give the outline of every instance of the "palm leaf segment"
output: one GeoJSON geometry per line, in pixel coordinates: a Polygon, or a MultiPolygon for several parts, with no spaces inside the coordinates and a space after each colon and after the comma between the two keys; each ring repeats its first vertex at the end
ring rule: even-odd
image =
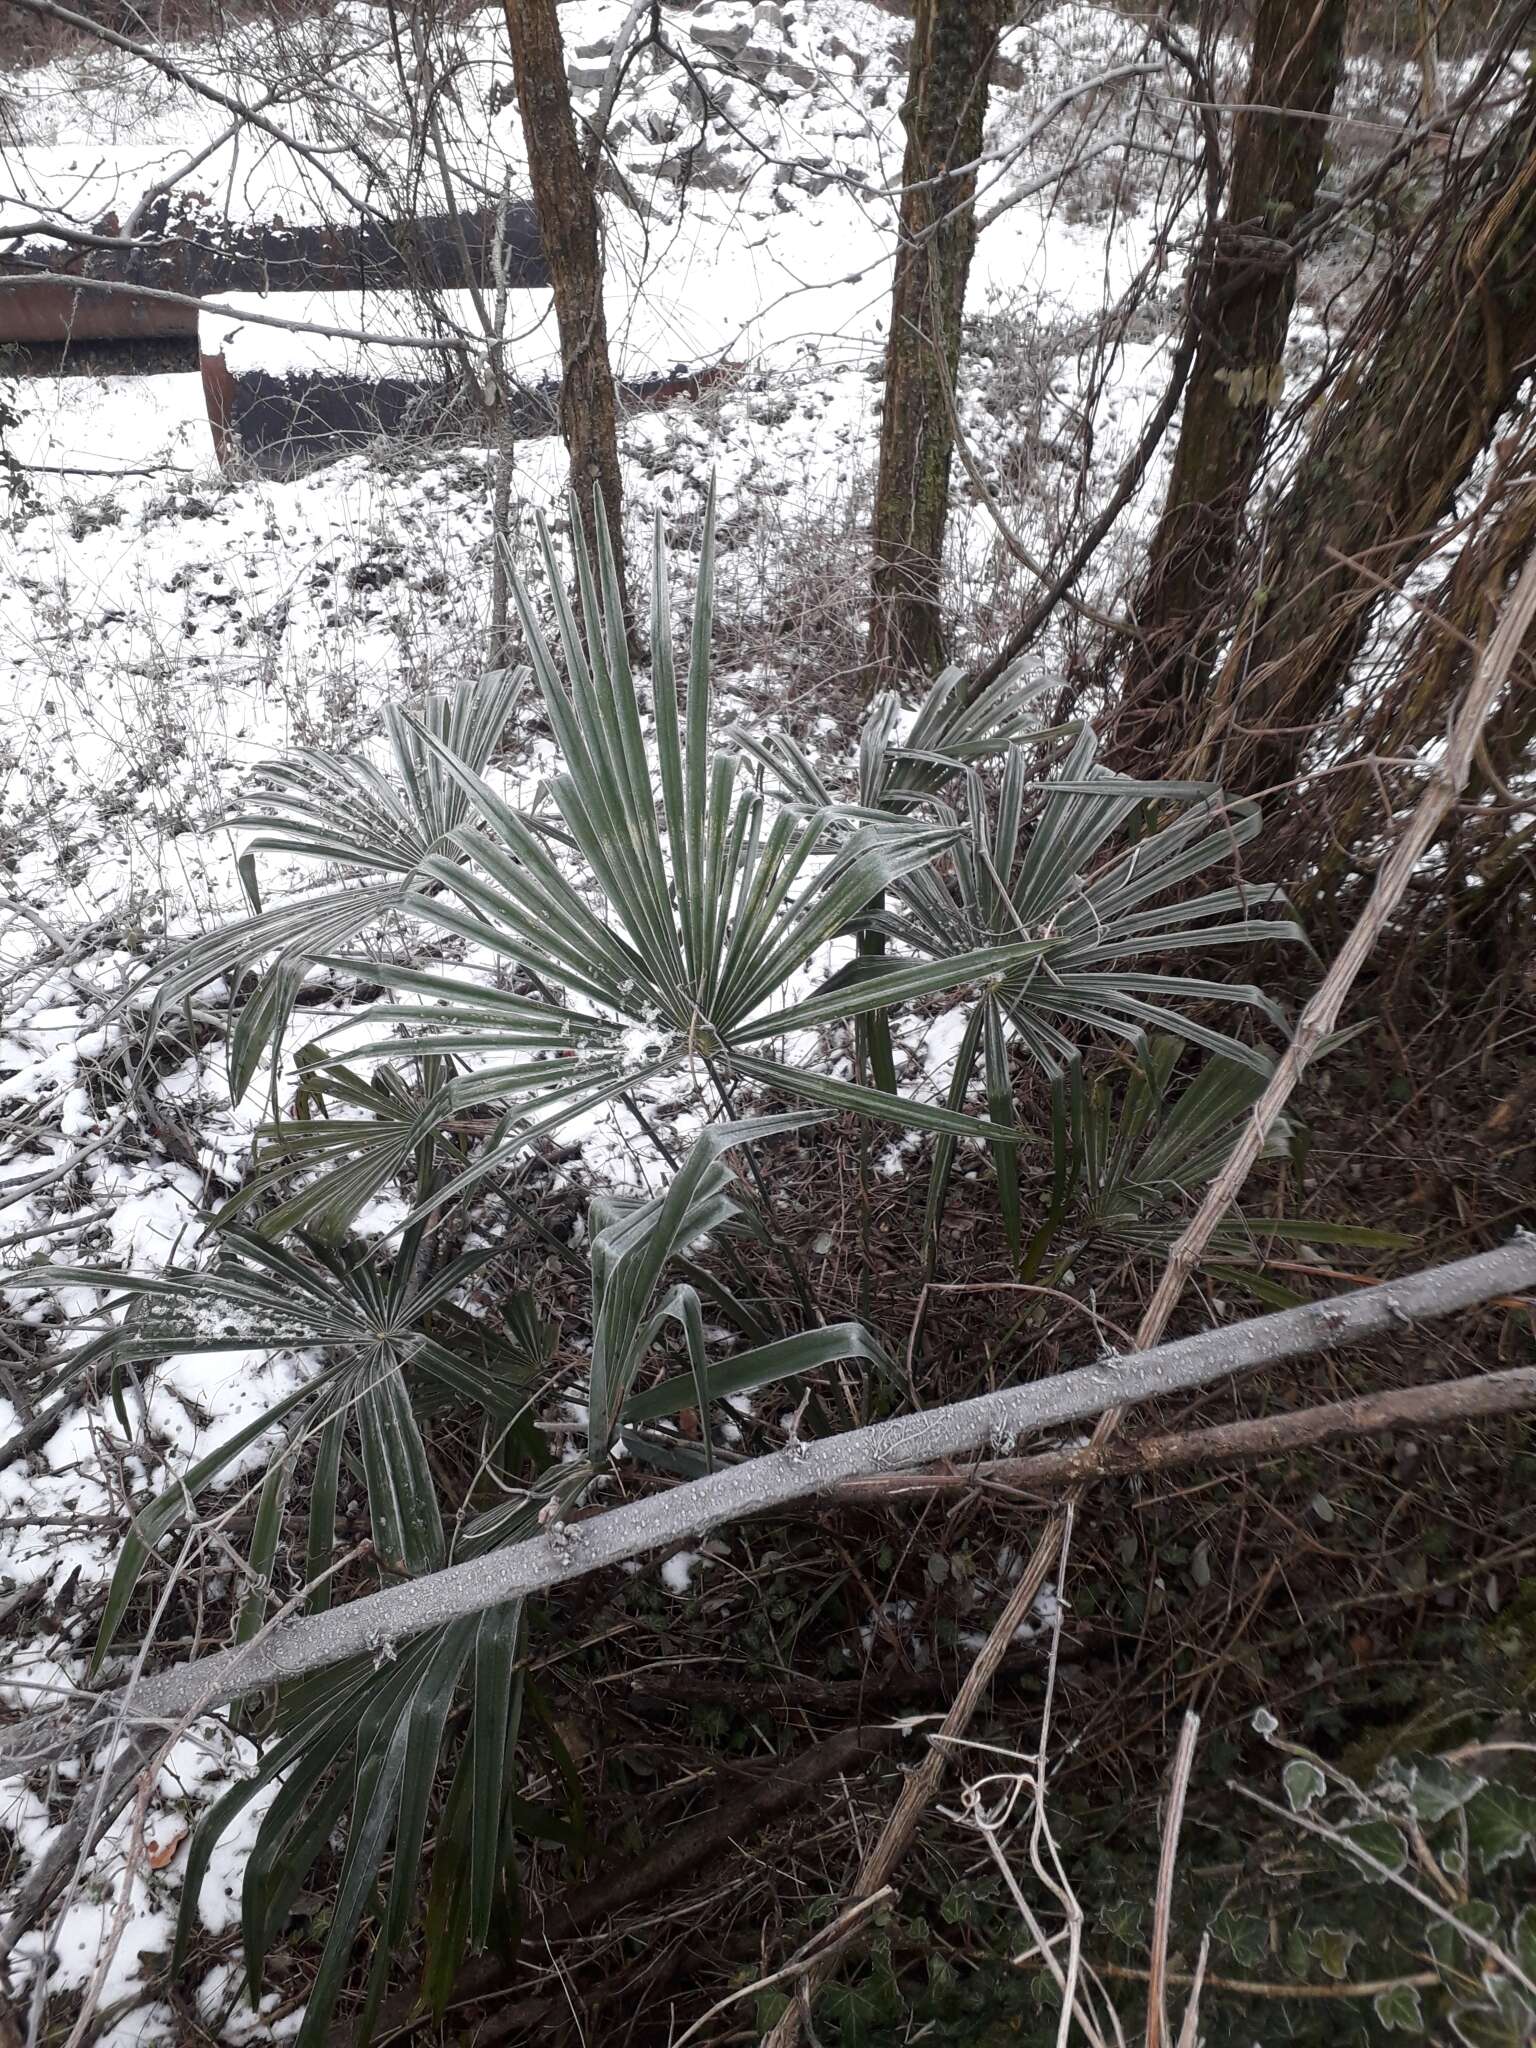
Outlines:
{"type": "MultiPolygon", "coordinates": [[[[420,1230],[407,1230],[394,1263],[301,1237],[297,1251],[227,1227],[214,1265],[199,1271],[114,1276],[108,1314],[128,1313],[87,1353],[125,1368],[189,1350],[299,1350],[320,1360],[301,1385],[178,1477],[135,1518],[111,1586],[99,1644],[111,1643],[155,1549],[243,1451],[286,1424],[290,1442],[275,1453],[261,1488],[248,1560],[256,1585],[237,1626],[242,1641],[260,1627],[300,1452],[313,1444],[304,1577],[312,1581],[331,1559],[345,1439],[355,1434],[376,1551],[394,1569],[416,1574],[526,1537],[578,1498],[618,1441],[674,1470],[712,1466],[710,1404],[846,1357],[894,1370],[863,1325],[843,1324],[780,1337],[720,1362],[706,1359],[703,1311],[692,1287],[667,1284],[667,1268],[700,1237],[729,1228],[741,1214],[726,1153],[790,1135],[818,1119],[801,1113],[714,1126],[702,1133],[671,1185],[647,1203],[592,1203],[592,1346],[588,1453],[575,1465],[546,1466],[526,1485],[508,1468],[504,1504],[465,1518],[448,1544],[418,1418],[435,1401],[483,1411],[505,1444],[550,1364],[554,1332],[522,1294],[505,1305],[506,1339],[452,1304],[492,1254],[471,1252],[419,1280],[420,1230]],[[634,1390],[659,1337],[674,1323],[684,1336],[690,1369],[634,1390]],[[687,1405],[702,1418],[702,1452],[654,1429],[687,1405]]],[[[307,1876],[351,1812],[333,1914],[298,2040],[303,2048],[326,2039],[364,1915],[377,1906],[381,1919],[364,2012],[364,2032],[392,1961],[416,1924],[427,1826],[435,1836],[425,1933],[428,1996],[445,1994],[462,1953],[515,1922],[514,1853],[518,1836],[570,1837],[569,1823],[522,1798],[517,1753],[524,1702],[522,1603],[513,1602],[291,1687],[279,1701],[279,1735],[252,1776],[231,1787],[198,1824],[183,1889],[178,1955],[196,1928],[199,1891],[218,1842],[258,1794],[271,1797],[243,1874],[242,1915],[248,1977],[253,1986],[307,1876]]],[[[28,1276],[42,1286],[101,1285],[92,1269],[42,1268],[28,1276]]],[[[537,1444],[534,1431],[516,1428],[516,1450],[537,1444]]]]}
{"type": "MultiPolygon", "coordinates": [[[[523,587],[514,590],[538,688],[565,765],[549,786],[559,822],[534,821],[498,796],[450,730],[395,726],[397,758],[428,786],[442,830],[435,850],[397,844],[413,857],[403,905],[417,922],[461,942],[517,985],[499,988],[491,975],[382,964],[327,950],[325,925],[307,956],[382,982],[390,997],[367,1014],[390,1034],[350,1050],[350,1057],[447,1054],[465,1068],[423,1107],[421,1130],[470,1106],[501,1105],[500,1131],[458,1183],[461,1191],[545,1131],[660,1074],[708,1078],[719,1093],[743,1077],[833,1109],[861,1111],[932,1131],[1014,1142],[1012,1129],[781,1063],[771,1049],[785,1033],[852,1018],[967,981],[1016,973],[1035,951],[1008,935],[943,959],[898,961],[776,1009],[784,993],[883,891],[916,874],[956,841],[956,829],[825,803],[770,806],[739,752],[713,747],[709,731],[713,507],[706,519],[683,710],[669,634],[668,564],[658,522],[654,562],[654,772],[626,642],[615,571],[603,526],[597,578],[572,520],[580,623],[565,595],[547,530],[542,537],[565,680],[523,587]],[[447,788],[462,799],[461,821],[447,828],[447,788]]],[[[297,826],[263,823],[260,845],[344,862],[353,858],[354,806],[329,809],[323,791],[352,785],[307,762],[297,826]]],[[[240,1072],[252,1071],[280,1001],[259,995],[240,1018],[240,1072]]],[[[217,971],[268,946],[273,936],[257,919],[215,948],[217,971]]],[[[390,845],[369,837],[356,858],[384,860],[390,845]]],[[[297,943],[283,926],[288,973],[297,970],[297,943]]],[[[384,803],[371,770],[362,779],[370,805],[384,803]]],[[[365,1171],[351,1185],[358,1203],[370,1188],[365,1171]]],[[[325,1143],[313,1127],[307,1145],[318,1155],[325,1143]]]]}
{"type": "Polygon", "coordinates": [[[363,757],[302,750],[261,766],[256,808],[230,821],[251,831],[238,865],[251,914],[189,946],[156,990],[156,1011],[183,1001],[221,975],[237,976],[258,959],[268,963],[235,1019],[227,1049],[232,1099],[242,1097],[269,1046],[278,1052],[304,978],[314,958],[336,949],[393,911],[408,912],[416,898],[424,858],[450,849],[470,803],[460,783],[443,769],[440,748],[477,771],[486,765],[526,683],[526,671],[500,670],[426,701],[418,722],[397,705],[385,711],[395,778],[363,757]],[[261,854],[355,871],[347,885],[312,890],[269,906],[262,903],[257,863],[261,854]]]}
{"type": "Polygon", "coordinates": [[[730,1226],[744,1214],[732,1191],[735,1178],[723,1157],[727,1149],[792,1133],[819,1120],[813,1116],[791,1114],[713,1126],[700,1135],[682,1168],[662,1194],[640,1204],[599,1198],[591,1204],[593,1339],[589,1397],[589,1459],[595,1469],[622,1430],[627,1447],[676,1469],[693,1468],[695,1461],[675,1439],[662,1446],[643,1434],[643,1426],[692,1406],[701,1420],[703,1470],[714,1468],[709,1412],[713,1403],[842,1359],[859,1358],[889,1372],[891,1362],[861,1324],[845,1323],[782,1336],[716,1363],[707,1361],[702,1304],[692,1285],[674,1284],[658,1294],[666,1267],[697,1239],[730,1226]],[[631,1390],[641,1367],[667,1324],[676,1324],[686,1345],[690,1369],[636,1394],[631,1390]]]}

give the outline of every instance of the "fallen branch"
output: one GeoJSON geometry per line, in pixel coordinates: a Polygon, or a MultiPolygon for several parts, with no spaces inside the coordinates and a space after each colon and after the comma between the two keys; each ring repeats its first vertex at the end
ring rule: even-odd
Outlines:
{"type": "Polygon", "coordinates": [[[997,1487],[1019,1492],[1052,1493],[1110,1478],[1153,1475],[1194,1465],[1234,1464],[1285,1456],[1296,1451],[1403,1429],[1453,1426],[1536,1408],[1536,1367],[1515,1369],[1374,1394],[1277,1415],[1145,1438],[1133,1443],[1044,1453],[1025,1458],[991,1460],[965,1470],[866,1477],[842,1482],[827,1497],[838,1504],[888,1506],[898,1502],[997,1487]]]}
{"type": "MultiPolygon", "coordinates": [[[[1315,1055],[1335,1030],[1345,1003],[1378,938],[1401,905],[1418,862],[1436,838],[1464,788],[1483,732],[1536,613],[1536,561],[1532,555],[1504,608],[1447,735],[1445,751],[1392,852],[1380,869],[1364,911],[1310,1001],[1232,1153],[1174,1248],[1136,1336],[1139,1346],[1155,1346],[1223,1219],[1249,1177],[1270,1131],[1315,1055]]],[[[963,1737],[1019,1625],[1028,1615],[1061,1553],[1078,1490],[1053,1515],[970,1670],[923,1763],[910,1773],[888,1822],[860,1867],[851,1896],[856,1899],[885,1885],[909,1846],[922,1815],[938,1793],[952,1745],[963,1737]]],[[[826,1973],[806,1979],[801,2004],[788,2010],[765,2039],[764,2048],[798,2048],[802,2015],[826,1973]]],[[[1103,1449],[1117,1434],[1126,1403],[1102,1410],[1091,1448],[1103,1449]]]]}
{"type": "Polygon", "coordinates": [[[452,334],[407,336],[349,327],[340,324],[295,319],[267,312],[258,303],[236,305],[179,291],[53,271],[41,271],[25,275],[0,275],[0,293],[40,288],[63,289],[89,296],[126,296],[140,301],[186,308],[198,314],[228,317],[250,325],[355,342],[373,347],[422,351],[471,351],[475,345],[471,336],[452,334]]]}
{"type": "Polygon", "coordinates": [[[81,1710],[33,1719],[28,1731],[0,1750],[0,1778],[79,1751],[107,1720],[127,1713],[136,1724],[176,1720],[196,1701],[201,1709],[360,1656],[388,1657],[403,1640],[507,1602],[549,1590],[642,1553],[825,1491],[850,1478],[1013,1444],[1022,1434],[1051,1429],[1399,1328],[1536,1286],[1536,1234],[1524,1233],[1498,1249],[1355,1293],[1209,1331],[1130,1355],[1108,1354],[1078,1370],[813,1441],[793,1441],[784,1449],[583,1520],[556,1524],[545,1534],[266,1632],[248,1645],[175,1666],[127,1691],[103,1695],[81,1710]]]}

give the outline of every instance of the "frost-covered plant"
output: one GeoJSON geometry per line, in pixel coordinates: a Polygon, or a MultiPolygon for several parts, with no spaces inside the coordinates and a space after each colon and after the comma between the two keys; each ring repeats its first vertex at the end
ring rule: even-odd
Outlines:
{"type": "MultiPolygon", "coordinates": [[[[590,1220],[592,1345],[585,1387],[586,1446],[575,1460],[553,1463],[531,1422],[532,1401],[553,1370],[556,1331],[524,1293],[502,1303],[502,1330],[454,1305],[453,1296],[484,1273],[491,1251],[469,1252],[423,1277],[423,1232],[408,1228],[392,1263],[354,1242],[343,1249],[301,1236],[288,1248],[231,1227],[205,1270],[114,1277],[113,1326],[92,1350],[120,1373],[188,1350],[293,1352],[307,1362],[298,1384],[253,1421],[181,1472],[136,1517],[119,1558],[98,1640],[97,1665],[111,1649],[159,1545],[254,1450],[270,1446],[254,1519],[236,1640],[250,1640],[269,1613],[275,1586],[312,1587],[310,1607],[325,1606],[343,1467],[361,1462],[374,1554],[391,1574],[424,1575],[559,1524],[621,1448],[677,1472],[713,1468],[712,1410],[719,1401],[852,1357],[892,1371],[881,1345],[856,1322],[789,1333],[722,1359],[709,1357],[701,1300],[692,1285],[666,1282],[675,1257],[701,1237],[731,1230],[743,1217],[727,1153],[799,1130],[816,1119],[791,1114],[708,1128],[663,1193],[644,1203],[593,1202],[590,1220]],[[446,1405],[480,1435],[470,1480],[457,1498],[442,1477],[454,1461],[429,1455],[423,1422],[446,1405]],[[689,1369],[638,1387],[669,1325],[682,1331],[689,1369]],[[698,1416],[697,1444],[665,1430],[683,1408],[698,1416]]],[[[277,1736],[252,1777],[231,1788],[197,1826],[185,1883],[178,1953],[194,1929],[200,1884],[218,1840],[259,1793],[271,1796],[244,1871],[242,1917],[249,1982],[259,1988],[264,1960],[311,1869],[346,1822],[337,1898],[298,2042],[322,2041],[385,1862],[389,1863],[367,2007],[381,1994],[392,1955],[416,1921],[426,1827],[435,1816],[436,1843],[427,1911],[428,1990],[444,1990],[466,1946],[481,1947],[513,1910],[517,1840],[561,1826],[518,1794],[524,1612],[520,1601],[429,1631],[380,1659],[363,1659],[287,1689],[277,1704],[277,1736]]],[[[73,1287],[103,1279],[88,1269],[38,1268],[39,1284],[73,1287]]]]}
{"type": "Polygon", "coordinates": [[[1288,1928],[1284,1962],[1299,1976],[1309,1976],[1314,1962],[1343,1993],[1360,1977],[1369,1981],[1371,2013],[1385,2035],[1459,2042],[1466,2048],[1529,2048],[1536,2035],[1536,1906],[1531,1897],[1536,1848],[1536,1799],[1529,1790],[1532,1744],[1524,1738],[1471,1742],[1448,1754],[1391,1755],[1367,1785],[1315,1752],[1279,1738],[1276,1717],[1261,1709],[1253,1725],[1285,1756],[1282,1805],[1238,1783],[1230,1789],[1303,1837],[1321,1864],[1316,1902],[1288,1928]]]}
{"type": "MultiPolygon", "coordinates": [[[[147,1275],[46,1267],[29,1270],[27,1283],[47,1287],[109,1286],[108,1330],[88,1351],[111,1366],[126,1429],[124,1374],[184,1353],[288,1354],[298,1362],[293,1384],[268,1407],[184,1470],[135,1518],[119,1559],[102,1624],[97,1662],[111,1644],[149,1561],[168,1532],[265,1443],[271,1446],[248,1560],[257,1587],[269,1581],[296,1467],[314,1452],[302,1500],[309,1560],[330,1558],[343,1453],[354,1445],[365,1477],[373,1550],[389,1571],[415,1573],[438,1569],[446,1560],[446,1537],[418,1416],[445,1402],[503,1432],[516,1428],[550,1359],[554,1329],[522,1293],[502,1302],[502,1328],[466,1314],[454,1301],[496,1254],[482,1247],[424,1272],[424,1230],[409,1228],[391,1261],[355,1241],[339,1248],[299,1233],[287,1244],[229,1225],[209,1266],[147,1275]]],[[[265,1603],[254,1596],[243,1611],[242,1634],[260,1625],[265,1603]]]]}
{"type": "MultiPolygon", "coordinates": [[[[667,1075],[695,1081],[719,1107],[741,1081],[930,1131],[1012,1142],[1011,1130],[772,1057],[782,1035],[864,1015],[968,982],[1016,977],[1037,949],[1007,934],[938,958],[875,962],[786,1007],[782,996],[877,898],[956,845],[959,827],[828,802],[775,804],[753,782],[744,756],[710,735],[710,647],[714,540],[712,508],[706,517],[684,704],[678,700],[665,546],[657,523],[653,583],[654,768],[629,653],[615,568],[601,521],[597,578],[574,519],[571,527],[580,617],[567,601],[547,530],[543,542],[565,678],[522,586],[513,589],[541,699],[563,763],[548,785],[556,816],[530,816],[501,798],[482,775],[490,723],[471,684],[426,725],[397,714],[391,728],[403,798],[371,764],[310,756],[275,772],[244,867],[254,899],[254,856],[271,850],[390,879],[307,893],[194,945],[167,984],[165,1001],[276,953],[230,1031],[232,1085],[243,1087],[281,1034],[303,975],[314,962],[382,984],[391,997],[366,1013],[381,1033],[349,1058],[443,1055],[459,1064],[421,1111],[422,1129],[491,1103],[501,1112],[495,1134],[458,1183],[462,1191],[577,1114],[667,1075]],[[512,975],[511,990],[475,973],[393,964],[340,948],[389,911],[407,917],[425,943],[459,942],[512,975]]],[[[342,1228],[396,1167],[381,1153],[374,1172],[344,1158],[355,1125],[330,1127],[347,1193],[327,1214],[327,1228],[342,1228]]],[[[493,713],[509,703],[508,684],[488,684],[493,713]]]]}
{"type": "MultiPolygon", "coordinates": [[[[1047,1254],[1064,1268],[1086,1242],[1102,1242],[1134,1252],[1166,1253],[1182,1230],[1191,1209],[1226,1160],[1267,1083],[1268,1071],[1213,1053],[1181,1087],[1174,1076],[1185,1049],[1175,1037],[1157,1033],[1118,1071],[1086,1078],[1080,1058],[1052,1086],[1052,1203],[1027,1252],[1025,1269],[1032,1274],[1047,1254]]],[[[1268,1246],[1324,1245],[1399,1250],[1409,1241],[1398,1233],[1373,1227],[1269,1214],[1253,1221],[1231,1215],[1213,1233],[1202,1263],[1214,1275],[1234,1280],[1272,1307],[1294,1306],[1302,1297],[1256,1271],[1268,1246]]],[[[1281,1115],[1271,1124],[1260,1157],[1269,1160],[1292,1160],[1300,1137],[1294,1121],[1281,1115]]]]}
{"type": "MultiPolygon", "coordinates": [[[[1134,780],[1103,766],[1091,727],[1072,728],[1065,756],[1042,774],[1036,764],[1043,745],[1064,736],[1060,727],[1000,745],[971,740],[956,679],[944,677],[903,745],[894,740],[895,707],[880,699],[866,722],[860,752],[861,816],[906,815],[917,802],[951,825],[955,837],[943,866],[928,863],[896,878],[889,903],[871,907],[862,920],[867,952],[831,984],[849,994],[881,972],[887,943],[937,963],[1010,942],[1022,950],[1018,965],[985,979],[975,994],[952,1074],[948,1107],[958,1112],[980,1072],[991,1122],[1018,1130],[1011,1047],[1055,1078],[1072,1067],[1084,1034],[1103,1034],[1141,1047],[1148,1031],[1161,1032],[1267,1076],[1269,1059],[1201,1014],[1211,1006],[1246,1008],[1278,1021],[1276,1008],[1258,987],[1168,971],[1169,955],[1303,939],[1277,884],[1235,885],[1192,893],[1190,885],[1214,866],[1226,866],[1262,829],[1258,805],[1226,798],[1213,785],[1134,780]],[[1001,751],[1004,761],[994,802],[975,763],[1001,751]],[[943,793],[959,779],[965,799],[957,809],[943,793]]],[[[825,792],[816,771],[799,750],[776,739],[755,749],[789,791],[805,801],[825,792]]],[[[1015,1148],[993,1142],[1002,1216],[1016,1260],[1023,1253],[1023,1219],[1015,1148]]],[[[943,1204],[955,1153],[955,1135],[941,1132],[935,1151],[929,1241],[943,1204]]],[[[872,1064],[890,1069],[891,1052],[871,1042],[872,1064]]]]}

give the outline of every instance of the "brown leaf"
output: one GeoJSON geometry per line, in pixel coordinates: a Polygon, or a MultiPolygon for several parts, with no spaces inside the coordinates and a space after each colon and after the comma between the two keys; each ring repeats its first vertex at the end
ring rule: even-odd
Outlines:
{"type": "Polygon", "coordinates": [[[150,1869],[157,1872],[166,1868],[174,1858],[187,1835],[186,1828],[180,1828],[159,1842],[152,1842],[147,1845],[147,1861],[150,1869]]]}

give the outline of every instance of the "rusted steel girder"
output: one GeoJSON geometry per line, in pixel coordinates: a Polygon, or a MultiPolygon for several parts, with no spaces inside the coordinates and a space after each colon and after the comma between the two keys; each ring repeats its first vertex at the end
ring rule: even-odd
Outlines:
{"type": "MultiPolygon", "coordinates": [[[[175,292],[194,299],[236,292],[305,292],[494,286],[497,210],[429,215],[399,223],[370,220],[290,226],[245,224],[183,205],[173,213],[164,201],[148,212],[142,237],[121,248],[84,249],[38,237],[0,250],[0,342],[45,343],[196,335],[198,309],[135,296],[123,290],[91,292],[91,282],[175,292]]],[[[522,204],[507,210],[502,250],[507,285],[515,289],[542,288],[549,279],[532,208],[522,204]]],[[[119,223],[111,216],[96,228],[101,235],[116,235],[119,223]]]]}
{"type": "MultiPolygon", "coordinates": [[[[484,423],[478,398],[463,383],[395,378],[362,378],[331,371],[281,375],[256,369],[231,370],[221,354],[203,353],[200,363],[216,453],[224,469],[247,469],[272,478],[290,478],[379,438],[455,440],[463,446],[481,438],[484,423]]],[[[736,370],[728,363],[697,372],[682,371],[619,382],[620,399],[636,405],[659,405],[680,397],[695,397],[736,370]]],[[[510,403],[512,433],[519,439],[536,438],[559,431],[558,385],[552,382],[516,390],[510,403]]]]}

